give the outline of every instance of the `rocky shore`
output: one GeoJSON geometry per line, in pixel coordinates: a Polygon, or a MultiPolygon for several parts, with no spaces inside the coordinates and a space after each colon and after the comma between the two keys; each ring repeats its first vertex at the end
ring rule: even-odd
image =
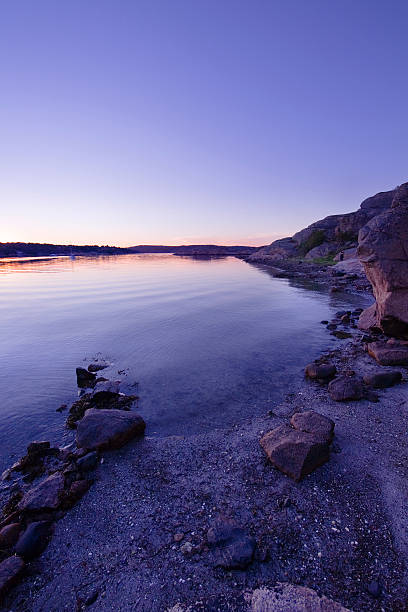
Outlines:
{"type": "MultiPolygon", "coordinates": [[[[408,346],[403,282],[390,262],[402,260],[398,248],[377,248],[382,225],[392,226],[394,211],[401,227],[408,227],[408,199],[404,185],[393,195],[391,208],[388,197],[382,198],[379,215],[366,215],[360,255],[374,291],[375,306],[362,313],[360,309],[338,312],[333,320],[320,322],[333,337],[334,348],[305,366],[305,379],[297,392],[289,390],[284,401],[258,418],[249,417],[231,427],[198,435],[151,438],[143,420],[134,410],[138,397],[122,395],[114,381],[105,380],[98,363],[77,371],[77,380],[84,393],[69,409],[66,426],[75,430],[75,442],[66,448],[51,448],[47,441],[30,444],[26,455],[2,476],[7,487],[3,493],[3,517],[0,526],[0,591],[5,611],[120,610],[184,612],[207,611],[265,612],[319,610],[328,612],[341,610],[399,612],[408,611],[408,506],[408,444],[406,433],[408,346]]],[[[357,259],[351,268],[344,256],[333,266],[287,256],[259,262],[277,276],[305,275],[326,284],[328,291],[368,291],[368,282],[357,259]]]]}

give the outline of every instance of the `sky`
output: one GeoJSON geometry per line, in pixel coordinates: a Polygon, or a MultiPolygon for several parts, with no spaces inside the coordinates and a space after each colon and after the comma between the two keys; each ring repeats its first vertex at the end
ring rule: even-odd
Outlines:
{"type": "Polygon", "coordinates": [[[191,0],[2,0],[0,7],[0,241],[20,241],[115,245],[204,243],[261,245],[291,234],[326,215],[354,211],[365,197],[408,181],[408,2],[404,0],[191,0]]]}

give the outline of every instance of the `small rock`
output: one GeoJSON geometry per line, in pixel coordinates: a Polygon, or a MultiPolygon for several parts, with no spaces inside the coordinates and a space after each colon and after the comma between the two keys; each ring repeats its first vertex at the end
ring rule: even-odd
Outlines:
{"type": "Polygon", "coordinates": [[[256,541],[251,537],[240,527],[234,521],[225,519],[219,521],[207,531],[207,539],[214,552],[214,565],[228,569],[245,569],[251,562],[253,558],[256,546],[256,541]]]}
{"type": "Polygon", "coordinates": [[[64,477],[61,473],[57,472],[51,475],[38,485],[27,492],[19,504],[19,509],[26,512],[35,511],[53,510],[57,509],[60,504],[65,482],[64,481],[64,477]]]}
{"type": "Polygon", "coordinates": [[[2,597],[17,581],[24,567],[24,562],[19,556],[13,556],[6,559],[0,563],[0,597],[2,597]]]}
{"type": "Polygon", "coordinates": [[[80,388],[86,388],[93,387],[95,383],[96,379],[96,375],[83,368],[76,368],[77,386],[80,388]]]}
{"type": "Polygon", "coordinates": [[[77,480],[72,483],[65,499],[65,507],[72,507],[89,489],[91,484],[90,480],[82,479],[81,480],[77,480]]]}
{"type": "Polygon", "coordinates": [[[408,343],[395,341],[393,342],[383,342],[379,341],[367,345],[367,349],[370,356],[371,356],[381,365],[387,365],[391,366],[398,365],[408,365],[408,343]]]}
{"type": "Polygon", "coordinates": [[[331,323],[326,326],[328,330],[335,330],[337,328],[337,324],[333,323],[331,323]]]}
{"type": "Polygon", "coordinates": [[[29,444],[27,448],[27,454],[31,455],[34,454],[45,454],[48,449],[50,449],[50,442],[48,441],[34,441],[29,444]]]}
{"type": "Polygon", "coordinates": [[[85,601],[85,605],[88,606],[92,605],[97,599],[99,594],[98,591],[96,591],[90,595],[85,601]]]}
{"type": "Polygon", "coordinates": [[[378,581],[374,580],[368,585],[368,586],[367,590],[372,597],[376,599],[380,597],[382,592],[382,590],[381,586],[378,581]]]}
{"type": "Polygon", "coordinates": [[[0,549],[8,549],[13,547],[17,541],[21,530],[21,523],[12,523],[7,525],[0,530],[0,549]]]}
{"type": "Polygon", "coordinates": [[[334,336],[338,339],[342,339],[341,340],[352,338],[352,334],[348,332],[345,332],[340,330],[338,331],[333,331],[332,334],[334,336]]]}
{"type": "Polygon", "coordinates": [[[193,550],[193,546],[191,542],[186,542],[181,546],[180,550],[184,555],[188,556],[188,555],[192,554],[193,550]]]}
{"type": "Polygon", "coordinates": [[[107,368],[108,366],[108,364],[100,363],[93,363],[88,366],[88,371],[92,373],[100,371],[107,368]]]}
{"type": "Polygon", "coordinates": [[[309,588],[288,583],[278,583],[272,588],[259,588],[253,591],[251,601],[250,612],[351,612],[340,604],[323,596],[321,596],[315,591],[309,588]]]}
{"type": "Polygon", "coordinates": [[[361,399],[364,394],[364,390],[362,380],[355,376],[340,376],[329,383],[328,390],[331,398],[335,401],[356,401],[361,399]]]}
{"type": "Polygon", "coordinates": [[[98,457],[97,453],[94,451],[85,455],[77,460],[77,465],[80,471],[84,472],[85,471],[89,471],[95,469],[97,466],[98,457]]]}
{"type": "Polygon", "coordinates": [[[175,542],[180,542],[184,537],[184,533],[176,533],[173,538],[175,542]]]}
{"type": "Polygon", "coordinates": [[[306,366],[305,371],[306,376],[312,379],[325,380],[330,380],[335,376],[337,371],[335,366],[331,364],[323,364],[319,365],[315,363],[311,363],[306,366]]]}
{"type": "Polygon", "coordinates": [[[327,320],[322,320],[320,323],[324,325],[326,325],[330,322],[327,320]]]}
{"type": "Polygon", "coordinates": [[[40,555],[44,551],[47,546],[52,533],[51,523],[47,521],[32,522],[20,537],[16,546],[16,553],[24,559],[26,560],[30,560],[40,555]]]}

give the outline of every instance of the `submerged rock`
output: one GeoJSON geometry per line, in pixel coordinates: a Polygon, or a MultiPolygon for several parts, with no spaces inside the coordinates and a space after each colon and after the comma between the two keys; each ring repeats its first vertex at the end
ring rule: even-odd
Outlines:
{"type": "Polygon", "coordinates": [[[2,597],[17,581],[24,567],[24,562],[19,556],[13,556],[6,559],[0,563],[0,597],[2,597]]]}
{"type": "Polygon", "coordinates": [[[115,448],[119,448],[135,437],[143,434],[146,426],[142,417],[134,413],[120,410],[89,409],[82,420],[78,424],[76,440],[78,448],[83,448],[89,450],[102,450],[115,448]]]}
{"type": "Polygon", "coordinates": [[[328,390],[331,398],[335,401],[357,401],[363,398],[364,394],[364,387],[361,379],[355,376],[340,376],[332,381],[328,386],[328,390]]]}
{"type": "Polygon", "coordinates": [[[256,541],[232,520],[220,520],[212,527],[207,531],[207,539],[214,553],[214,565],[220,567],[227,569],[245,569],[252,561],[256,546],[256,541]]]}
{"type": "Polygon", "coordinates": [[[330,443],[327,437],[302,431],[296,430],[288,425],[282,425],[277,428],[267,433],[261,438],[260,443],[272,464],[278,469],[295,480],[298,481],[318,467],[328,461],[329,457],[329,447],[330,443]]]}
{"type": "Polygon", "coordinates": [[[93,363],[88,366],[88,372],[94,373],[102,370],[107,368],[108,366],[108,364],[100,363],[93,363]]]}

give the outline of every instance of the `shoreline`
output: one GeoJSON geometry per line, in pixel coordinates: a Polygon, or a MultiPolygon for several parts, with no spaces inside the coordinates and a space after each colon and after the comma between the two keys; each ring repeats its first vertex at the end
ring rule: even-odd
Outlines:
{"type": "MultiPolygon", "coordinates": [[[[408,382],[405,368],[403,383],[380,392],[380,401],[335,402],[328,396],[327,387],[305,379],[296,393],[289,391],[284,401],[263,417],[251,418],[232,427],[189,437],[146,438],[103,455],[103,465],[98,465],[94,487],[56,525],[54,536],[42,556],[30,564],[30,575],[4,600],[8,610],[32,610],[94,609],[103,610],[251,610],[251,592],[260,587],[271,588],[280,581],[309,587],[353,610],[404,610],[407,578],[404,564],[408,555],[408,543],[402,530],[408,519],[403,502],[407,492],[403,445],[404,417],[401,410],[408,382]],[[258,443],[262,434],[286,422],[294,413],[312,408],[336,422],[334,443],[330,461],[297,484],[272,467],[258,443]],[[233,518],[256,542],[254,557],[246,570],[215,568],[207,531],[221,517],[233,518]],[[369,589],[375,582],[381,592],[373,595],[369,589]]],[[[362,348],[361,333],[351,329],[354,336],[327,353],[340,372],[352,368],[357,372],[394,369],[378,367],[362,348]]],[[[309,264],[305,277],[313,274],[328,285],[339,280],[317,266],[313,273],[309,264]]],[[[346,279],[348,291],[360,291],[346,279]]],[[[299,273],[293,267],[285,273],[299,273]]]]}

